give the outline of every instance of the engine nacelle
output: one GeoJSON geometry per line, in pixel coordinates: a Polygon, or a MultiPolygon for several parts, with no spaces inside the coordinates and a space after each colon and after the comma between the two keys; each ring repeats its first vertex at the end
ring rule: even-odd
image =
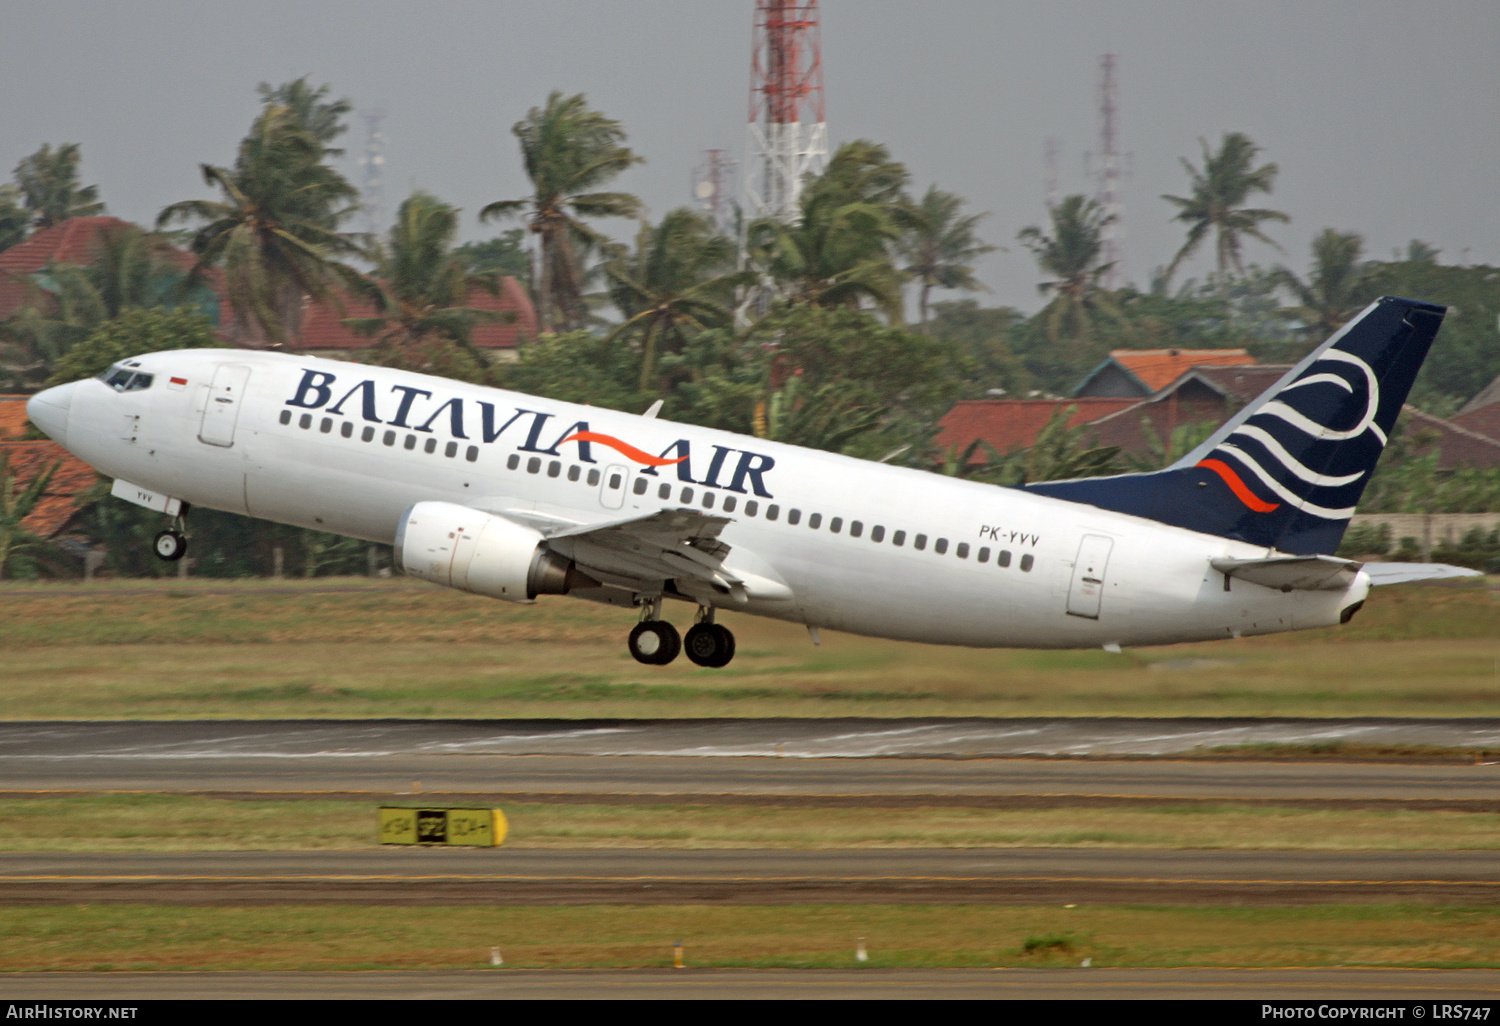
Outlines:
{"type": "Polygon", "coordinates": [[[403,514],[393,546],[398,567],[407,575],[449,587],[515,602],[530,602],[539,594],[565,594],[574,587],[598,585],[577,571],[571,561],[544,548],[540,532],[507,519],[457,504],[431,501],[414,504],[403,514]]]}

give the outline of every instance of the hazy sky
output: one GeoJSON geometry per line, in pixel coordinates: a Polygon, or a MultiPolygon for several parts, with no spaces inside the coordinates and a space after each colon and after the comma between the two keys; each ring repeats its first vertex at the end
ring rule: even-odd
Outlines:
{"type": "MultiPolygon", "coordinates": [[[[1325,226],[1359,230],[1381,257],[1415,236],[1441,247],[1444,262],[1500,262],[1500,5],[1493,0],[1222,0],[1045,0],[822,0],[827,116],[834,143],[864,136],[883,143],[912,170],[918,192],[934,181],[990,213],[983,234],[1011,251],[985,259],[980,275],[995,291],[983,300],[1036,308],[1036,267],[1014,235],[1044,217],[1043,154],[1047,135],[1061,138],[1063,191],[1091,190],[1082,154],[1097,147],[1096,65],[1102,52],[1119,54],[1122,147],[1131,154],[1125,209],[1127,275],[1142,284],[1182,241],[1159,194],[1186,190],[1179,156],[1199,161],[1198,137],[1245,131],[1282,170],[1270,205],[1291,214],[1292,224],[1270,228],[1288,253],[1253,244],[1247,258],[1305,268],[1308,241],[1325,226]]],[[[592,105],[623,121],[645,163],[618,180],[648,203],[653,217],[690,200],[691,174],[707,147],[744,151],[753,0],[424,0],[243,0],[239,2],[0,0],[0,171],[46,142],[81,142],[86,183],[98,183],[111,213],[146,223],[169,201],[208,195],[197,172],[199,162],[228,164],[257,109],[255,85],[308,74],[360,105],[387,108],[387,212],[415,185],[465,209],[465,238],[487,237],[472,216],[486,202],[527,192],[510,126],[552,89],[586,93],[592,105]]],[[[344,139],[346,171],[357,183],[365,129],[356,118],[344,139]]]]}

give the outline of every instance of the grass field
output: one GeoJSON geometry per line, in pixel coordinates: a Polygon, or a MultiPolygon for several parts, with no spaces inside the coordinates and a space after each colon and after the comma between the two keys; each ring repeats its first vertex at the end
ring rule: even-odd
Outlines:
{"type": "Polygon", "coordinates": [[[921,905],[449,907],[294,906],[201,908],[109,905],[0,909],[0,970],[247,970],[481,968],[498,947],[508,968],[671,966],[674,942],[682,942],[686,964],[697,967],[853,967],[860,937],[869,951],[868,967],[1059,966],[1091,959],[1094,966],[1383,966],[1500,967],[1500,913],[1493,908],[1390,906],[1267,908],[925,906],[921,905]]]}
{"type": "MultiPolygon", "coordinates": [[[[821,648],[793,625],[726,614],[739,639],[739,654],[727,670],[703,670],[682,659],[667,668],[643,667],[627,657],[622,640],[634,618],[630,613],[557,598],[521,607],[404,581],[347,580],[304,582],[112,582],[89,586],[8,585],[0,589],[0,663],[4,669],[4,718],[368,717],[632,717],[896,715],[1489,716],[1500,696],[1500,593],[1483,583],[1379,589],[1352,625],[1263,638],[1108,653],[950,649],[824,633],[821,648]]],[[[668,607],[683,622],[687,607],[668,607]]]]}
{"type": "MultiPolygon", "coordinates": [[[[506,804],[510,848],[563,848],[778,849],[1068,846],[1093,848],[1399,850],[1500,849],[1500,815],[1456,812],[1323,810],[1239,805],[1165,805],[1158,807],[1019,810],[964,808],[831,808],[768,806],[506,804]]],[[[254,801],[144,794],[0,801],[0,851],[354,850],[376,848],[374,803],[347,801],[254,801]]]]}

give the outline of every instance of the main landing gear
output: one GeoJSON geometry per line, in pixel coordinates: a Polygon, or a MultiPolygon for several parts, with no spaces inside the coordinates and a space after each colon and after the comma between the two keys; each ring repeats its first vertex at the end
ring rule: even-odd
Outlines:
{"type": "Polygon", "coordinates": [[[630,633],[628,643],[629,652],[639,662],[650,665],[667,665],[685,650],[688,658],[697,665],[712,668],[723,667],[731,661],[735,652],[735,638],[728,629],[713,622],[713,610],[710,606],[699,610],[698,619],[683,638],[672,624],[661,619],[660,598],[643,608],[643,618],[630,633]]]}
{"type": "MultiPolygon", "coordinates": [[[[153,544],[153,551],[158,558],[164,561],[175,562],[183,558],[188,549],[188,539],[183,532],[185,521],[183,515],[174,518],[172,528],[159,532],[155,537],[153,544]]],[[[186,510],[186,504],[184,504],[184,514],[186,510]]]]}

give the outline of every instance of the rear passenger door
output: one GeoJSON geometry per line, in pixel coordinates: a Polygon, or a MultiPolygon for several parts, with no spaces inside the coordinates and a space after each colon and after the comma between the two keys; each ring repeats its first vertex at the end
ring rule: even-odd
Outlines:
{"type": "Polygon", "coordinates": [[[1112,548],[1112,538],[1096,535],[1085,535],[1080,544],[1068,597],[1067,613],[1071,615],[1087,618],[1099,619],[1103,588],[1108,561],[1112,548]]]}

